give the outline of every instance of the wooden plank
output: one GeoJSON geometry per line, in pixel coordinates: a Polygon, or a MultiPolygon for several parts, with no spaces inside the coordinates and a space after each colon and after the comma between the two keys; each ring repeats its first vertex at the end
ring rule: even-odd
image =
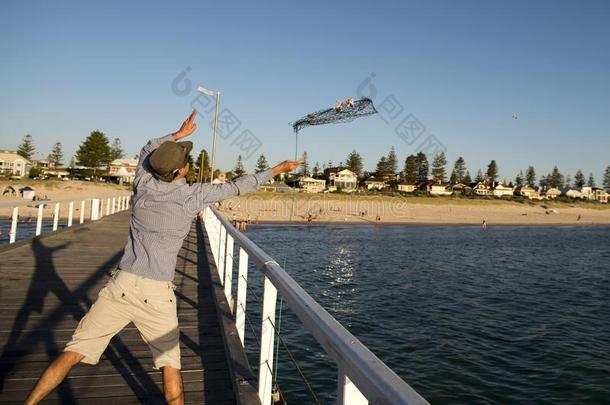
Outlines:
{"type": "MultiPolygon", "coordinates": [[[[3,249],[0,265],[0,385],[2,403],[21,403],[42,371],[63,349],[81,318],[97,298],[97,294],[108,279],[107,272],[116,267],[125,242],[129,213],[125,212],[106,217],[94,223],[88,223],[3,249]]],[[[178,256],[175,282],[181,334],[182,369],[186,403],[235,404],[235,398],[225,354],[220,321],[217,316],[211,279],[208,266],[199,266],[200,251],[204,246],[193,225],[178,256]]],[[[81,403],[94,404],[115,401],[122,404],[163,403],[161,373],[154,370],[149,348],[142,340],[136,329],[131,324],[114,338],[96,366],[78,364],[67,378],[43,403],[81,403]]]]}

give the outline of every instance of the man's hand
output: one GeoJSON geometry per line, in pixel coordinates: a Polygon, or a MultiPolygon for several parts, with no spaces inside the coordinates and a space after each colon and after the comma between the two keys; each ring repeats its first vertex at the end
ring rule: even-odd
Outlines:
{"type": "Polygon", "coordinates": [[[194,108],[192,112],[189,116],[183,123],[179,130],[172,135],[175,141],[190,135],[197,129],[197,125],[193,123],[197,113],[197,112],[194,108]]]}
{"type": "Polygon", "coordinates": [[[282,173],[288,172],[291,171],[299,166],[304,163],[304,160],[297,160],[295,161],[287,160],[285,161],[280,163],[274,167],[272,168],[272,172],[273,176],[276,176],[282,173]]]}

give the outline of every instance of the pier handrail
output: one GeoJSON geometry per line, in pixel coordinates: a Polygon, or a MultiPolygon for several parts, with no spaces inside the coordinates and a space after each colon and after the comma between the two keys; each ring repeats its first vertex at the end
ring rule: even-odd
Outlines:
{"type": "Polygon", "coordinates": [[[37,211],[35,236],[41,235],[42,231],[42,225],[45,206],[54,206],[52,231],[56,231],[59,227],[60,211],[61,204],[68,203],[68,210],[67,227],[71,227],[73,223],[74,202],[80,202],[79,223],[84,223],[86,203],[90,201],[90,220],[95,221],[103,217],[129,209],[130,199],[130,195],[120,195],[111,197],[91,197],[56,200],[40,200],[18,201],[8,201],[0,203],[0,208],[13,208],[10,217],[11,224],[9,234],[9,244],[15,243],[17,238],[17,233],[19,213],[19,208],[24,206],[29,207],[34,205],[37,211]]]}
{"type": "Polygon", "coordinates": [[[278,292],[307,330],[312,335],[338,367],[337,403],[355,405],[370,403],[387,404],[425,404],[429,403],[395,373],[344,327],[307,293],[275,260],[237,229],[215,207],[209,207],[204,211],[205,225],[213,255],[228,302],[235,302],[233,310],[242,346],[244,343],[248,256],[252,258],[265,277],[264,283],[258,389],[259,397],[263,405],[271,404],[275,310],[276,301],[278,292]],[[231,284],[233,279],[232,268],[235,241],[239,248],[239,275],[235,301],[233,301],[231,284]]]}

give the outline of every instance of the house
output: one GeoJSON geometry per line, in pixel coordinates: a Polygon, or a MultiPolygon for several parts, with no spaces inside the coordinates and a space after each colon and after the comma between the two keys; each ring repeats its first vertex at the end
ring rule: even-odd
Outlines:
{"type": "Polygon", "coordinates": [[[428,192],[432,195],[446,196],[454,194],[451,185],[445,184],[432,184],[428,186],[428,192]]]}
{"type": "Polygon", "coordinates": [[[539,192],[535,189],[529,186],[525,185],[518,188],[515,192],[518,195],[534,200],[539,200],[543,199],[539,192]]]}
{"type": "Polygon", "coordinates": [[[561,195],[562,193],[558,188],[554,187],[552,187],[546,191],[546,195],[548,199],[554,199],[561,195]]]}
{"type": "Polygon", "coordinates": [[[462,183],[456,183],[452,185],[451,186],[452,191],[456,194],[463,194],[466,190],[469,187],[462,183]]]}
{"type": "Polygon", "coordinates": [[[384,180],[373,177],[369,177],[364,183],[367,190],[373,190],[371,189],[381,190],[389,185],[384,181],[384,180]]]}
{"type": "Polygon", "coordinates": [[[326,169],[324,173],[328,175],[328,187],[331,191],[339,189],[349,192],[354,191],[357,187],[357,175],[353,172],[347,169],[340,170],[337,168],[332,168],[330,169],[326,169]]]}
{"type": "Polygon", "coordinates": [[[593,188],[594,199],[601,203],[608,203],[609,197],[610,196],[606,190],[598,188],[593,188]]]}
{"type": "Polygon", "coordinates": [[[300,188],[302,188],[304,192],[309,193],[318,193],[323,192],[326,188],[326,181],[322,179],[315,179],[311,177],[301,177],[299,180],[299,184],[300,188]]]}
{"type": "Polygon", "coordinates": [[[514,187],[507,186],[501,183],[497,183],[494,188],[493,186],[492,194],[497,197],[502,197],[507,196],[512,197],[514,193],[514,187]]]}
{"type": "Polygon", "coordinates": [[[134,159],[116,159],[109,164],[107,178],[113,179],[121,184],[126,183],[133,183],[138,162],[138,160],[134,159]]]}
{"type": "Polygon", "coordinates": [[[572,189],[570,189],[565,193],[567,197],[574,198],[582,198],[582,195],[580,191],[572,189]]]}
{"type": "Polygon", "coordinates": [[[479,181],[478,183],[474,184],[472,188],[474,193],[477,195],[484,196],[489,196],[493,195],[493,192],[491,186],[491,182],[487,181],[479,181]]]}
{"type": "Polygon", "coordinates": [[[407,192],[409,193],[417,191],[418,187],[417,184],[400,183],[402,184],[398,184],[398,191],[407,192]]]}
{"type": "Polygon", "coordinates": [[[582,187],[580,191],[581,197],[583,199],[591,200],[595,199],[594,191],[592,187],[584,186],[586,187],[582,187]]]}
{"type": "Polygon", "coordinates": [[[0,153],[0,174],[19,177],[24,177],[28,174],[29,170],[29,166],[31,166],[31,162],[19,155],[15,151],[3,150],[0,153]]]}
{"type": "Polygon", "coordinates": [[[272,179],[272,180],[262,185],[260,188],[261,191],[272,192],[293,192],[296,190],[285,183],[282,181],[276,181],[272,179]]]}

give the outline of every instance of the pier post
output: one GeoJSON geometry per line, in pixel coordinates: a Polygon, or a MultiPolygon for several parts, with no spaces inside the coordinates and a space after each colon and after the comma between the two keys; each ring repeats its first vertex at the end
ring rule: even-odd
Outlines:
{"type": "Polygon", "coordinates": [[[55,231],[58,229],[59,213],[59,203],[55,203],[54,209],[53,226],[53,231],[55,231]]]}
{"type": "Polygon", "coordinates": [[[18,207],[14,207],[12,212],[11,229],[10,227],[9,238],[9,243],[14,243],[16,239],[17,230],[18,214],[19,209],[18,207]]]}
{"type": "Polygon", "coordinates": [[[81,202],[80,211],[80,223],[81,225],[84,221],[85,202],[85,200],[82,200],[81,202]]]}
{"type": "Polygon", "coordinates": [[[277,295],[277,290],[271,281],[265,276],[264,284],[262,317],[261,334],[261,342],[259,368],[259,380],[258,393],[262,405],[271,405],[273,376],[273,366],[274,344],[275,330],[274,330],[277,295]]]}
{"type": "Polygon", "coordinates": [[[234,301],[231,296],[232,290],[232,275],[233,267],[234,245],[234,240],[232,236],[227,233],[226,240],[225,267],[224,268],[225,275],[224,288],[224,292],[230,309],[233,314],[234,311],[234,301]]]}
{"type": "Polygon", "coordinates": [[[98,220],[99,218],[100,200],[98,199],[92,199],[91,202],[91,220],[94,221],[98,220]]]}
{"type": "Polygon", "coordinates": [[[42,223],[43,217],[44,203],[43,205],[42,203],[38,205],[38,211],[36,227],[35,235],[38,236],[41,234],[42,230],[42,223]]]}
{"type": "Polygon", "coordinates": [[[68,221],[67,226],[70,227],[72,226],[73,220],[73,213],[74,203],[72,200],[69,204],[68,221]]]}
{"type": "Polygon", "coordinates": [[[236,325],[238,333],[242,346],[245,346],[245,324],[246,320],[245,318],[247,291],[248,261],[248,255],[240,246],[239,253],[238,277],[237,292],[237,298],[235,311],[236,317],[236,325]]]}

